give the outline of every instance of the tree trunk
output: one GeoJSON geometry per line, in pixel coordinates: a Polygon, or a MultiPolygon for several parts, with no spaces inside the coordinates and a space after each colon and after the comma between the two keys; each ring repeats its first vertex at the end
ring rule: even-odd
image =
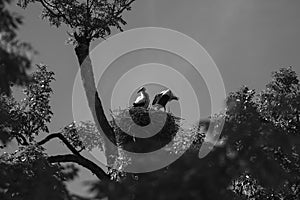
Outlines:
{"type": "Polygon", "coordinates": [[[116,139],[115,134],[106,117],[103,108],[101,101],[98,94],[95,82],[93,70],[91,61],[89,56],[89,52],[90,42],[80,43],[75,49],[76,54],[80,65],[81,76],[89,107],[91,112],[97,128],[100,134],[106,134],[103,135],[104,141],[104,148],[105,154],[107,161],[107,165],[111,167],[114,163],[115,158],[119,155],[115,145],[112,145],[112,143],[116,144],[116,139]],[[108,137],[112,142],[107,139],[108,137]]]}

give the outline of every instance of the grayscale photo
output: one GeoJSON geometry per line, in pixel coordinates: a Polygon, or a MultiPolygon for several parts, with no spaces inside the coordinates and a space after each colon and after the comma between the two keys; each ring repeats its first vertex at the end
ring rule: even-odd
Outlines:
{"type": "Polygon", "coordinates": [[[300,1],[296,0],[90,0],[0,0],[0,200],[300,200],[300,1]]]}

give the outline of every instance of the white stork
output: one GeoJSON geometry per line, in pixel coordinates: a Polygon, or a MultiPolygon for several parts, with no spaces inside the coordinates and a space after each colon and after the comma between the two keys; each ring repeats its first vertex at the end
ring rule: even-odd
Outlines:
{"type": "Polygon", "coordinates": [[[141,94],[139,95],[141,96],[138,96],[133,104],[133,107],[141,107],[148,108],[150,101],[148,93],[146,92],[146,88],[144,87],[142,87],[136,92],[141,94]]]}
{"type": "Polygon", "coordinates": [[[156,109],[164,108],[164,111],[166,111],[166,104],[171,101],[173,100],[177,100],[178,102],[179,98],[174,95],[170,89],[168,89],[163,91],[158,94],[156,94],[152,103],[153,107],[158,108],[156,109]]]}

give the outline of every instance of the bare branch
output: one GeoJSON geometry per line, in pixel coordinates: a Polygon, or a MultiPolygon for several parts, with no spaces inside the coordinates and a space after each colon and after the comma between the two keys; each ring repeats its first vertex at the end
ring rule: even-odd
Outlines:
{"type": "Polygon", "coordinates": [[[62,17],[60,16],[48,7],[48,6],[44,0],[40,0],[41,3],[46,10],[54,16],[57,17],[62,17]]]}
{"type": "Polygon", "coordinates": [[[105,173],[104,169],[107,168],[105,165],[98,166],[98,165],[84,157],[79,154],[79,153],[68,141],[61,133],[54,133],[49,135],[45,138],[36,144],[41,145],[42,145],[55,138],[58,138],[66,144],[73,154],[50,156],[49,155],[48,160],[50,163],[67,162],[73,162],[78,164],[84,167],[89,170],[94,174],[101,180],[110,180],[110,176],[106,173],[105,173]]]}
{"type": "Polygon", "coordinates": [[[86,5],[86,23],[84,25],[85,29],[84,34],[85,38],[88,38],[89,36],[89,32],[88,34],[89,30],[88,31],[91,19],[91,16],[89,8],[89,0],[87,0],[86,5]]]}
{"type": "Polygon", "coordinates": [[[39,0],[45,9],[49,12],[54,16],[58,18],[61,17],[69,24],[72,29],[73,27],[71,23],[67,18],[65,14],[63,14],[59,8],[58,9],[57,5],[53,6],[55,5],[50,5],[50,3],[45,0],[39,0]],[[55,10],[59,13],[56,13],[49,7],[55,8],[55,10]]]}
{"type": "Polygon", "coordinates": [[[80,154],[61,133],[55,133],[48,135],[48,136],[36,144],[41,145],[42,145],[46,143],[52,139],[57,138],[59,138],[68,148],[73,154],[80,156],[80,154]]]}
{"type": "Polygon", "coordinates": [[[55,7],[58,12],[63,18],[64,20],[65,18],[65,21],[69,24],[72,29],[73,27],[71,23],[71,20],[70,22],[68,18],[67,20],[66,14],[65,16],[58,7],[56,3],[55,7]]]}
{"type": "Polygon", "coordinates": [[[129,8],[130,6],[135,0],[130,0],[127,4],[123,5],[123,7],[114,14],[115,17],[119,17],[117,16],[120,15],[124,10],[129,8]]]}
{"type": "Polygon", "coordinates": [[[60,155],[52,156],[48,157],[48,161],[51,163],[68,162],[73,162],[78,164],[84,167],[89,170],[94,174],[101,180],[110,180],[110,175],[104,172],[103,168],[107,168],[103,164],[102,168],[97,165],[93,162],[81,156],[71,154],[67,154],[65,155],[60,155]]]}

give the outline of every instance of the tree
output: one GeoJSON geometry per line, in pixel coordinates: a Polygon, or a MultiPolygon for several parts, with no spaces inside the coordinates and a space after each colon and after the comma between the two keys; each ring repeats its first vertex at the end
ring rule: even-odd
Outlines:
{"type": "MultiPolygon", "coordinates": [[[[53,114],[50,105],[50,96],[52,92],[50,85],[54,78],[54,72],[48,71],[46,65],[37,65],[37,70],[32,76],[32,80],[29,84],[25,86],[24,92],[25,98],[19,102],[15,100],[13,96],[8,96],[4,94],[0,94],[0,112],[2,117],[0,123],[0,129],[1,133],[5,132],[9,141],[15,141],[18,147],[16,151],[12,153],[5,153],[0,156],[0,164],[1,168],[0,175],[0,196],[2,200],[11,199],[15,200],[20,199],[50,199],[69,199],[73,198],[66,188],[65,182],[74,179],[77,175],[78,169],[74,164],[80,165],[88,169],[101,180],[110,180],[110,176],[103,170],[104,166],[99,166],[79,154],[84,148],[89,149],[102,144],[102,141],[94,125],[89,122],[83,122],[78,124],[72,123],[56,133],[50,133],[47,126],[50,121],[53,114]],[[63,155],[48,155],[42,145],[54,139],[59,139],[68,149],[71,153],[63,155]],[[36,136],[44,133],[48,135],[38,142],[36,136]],[[67,165],[60,164],[69,162],[74,163],[67,165]],[[79,135],[86,135],[87,137],[79,137],[79,135]]],[[[0,146],[2,149],[6,146],[0,146]]]]}
{"type": "MultiPolygon", "coordinates": [[[[117,172],[113,176],[117,181],[111,180],[111,175],[104,172],[102,168],[79,154],[85,148],[91,148],[102,143],[101,139],[91,144],[91,135],[95,134],[94,138],[99,134],[90,122],[72,123],[56,133],[50,133],[42,140],[36,141],[35,135],[49,132],[47,127],[52,115],[49,99],[52,92],[50,85],[54,78],[54,73],[47,70],[46,66],[38,65],[38,70],[32,75],[33,81],[24,89],[25,99],[18,103],[13,97],[2,94],[0,100],[1,105],[0,111],[7,119],[0,123],[0,128],[10,136],[10,140],[15,140],[19,147],[16,152],[3,154],[0,158],[1,171],[0,188],[0,199],[85,199],[70,194],[66,189],[65,182],[76,178],[78,169],[73,165],[62,165],[61,163],[71,162],[82,166],[94,173],[101,181],[92,184],[91,191],[97,191],[96,198],[110,197],[109,199],[218,199],[274,199],[294,200],[299,199],[300,192],[299,139],[299,129],[295,128],[293,122],[298,120],[299,106],[298,100],[300,92],[299,82],[295,73],[291,68],[283,69],[273,73],[273,79],[260,94],[244,86],[239,91],[231,93],[227,99],[227,112],[212,116],[210,121],[217,122],[219,118],[225,118],[225,124],[222,134],[222,140],[206,158],[197,159],[199,145],[206,143],[203,134],[198,135],[198,141],[192,135],[182,134],[176,142],[176,148],[170,150],[174,153],[185,148],[186,141],[195,141],[190,149],[178,160],[168,167],[155,172],[142,174],[129,174],[117,172]],[[70,151],[70,154],[52,156],[45,153],[43,145],[53,139],[60,139],[70,151]],[[79,138],[78,135],[88,135],[88,138],[79,138]],[[80,134],[79,131],[87,131],[88,134],[80,134]],[[33,187],[38,189],[32,191],[33,187]]],[[[200,121],[198,126],[207,125],[207,121],[200,121]]],[[[197,126],[195,130],[200,130],[197,126]]]]}
{"type": "Polygon", "coordinates": [[[67,190],[64,181],[71,179],[78,173],[73,166],[68,166],[64,167],[58,164],[54,165],[48,162],[47,157],[44,152],[44,148],[33,146],[20,148],[12,154],[5,154],[0,157],[0,163],[1,169],[0,174],[1,178],[0,183],[0,198],[4,200],[16,200],[20,199],[27,200],[31,199],[35,200],[42,199],[51,200],[56,199],[61,200],[68,199],[70,195],[67,190]],[[70,172],[64,174],[63,169],[68,169],[70,172]]]}
{"type": "MultiPolygon", "coordinates": [[[[283,68],[273,74],[273,79],[262,92],[258,93],[244,86],[236,92],[231,92],[227,98],[227,108],[226,113],[222,113],[211,118],[212,122],[222,117],[226,118],[221,137],[221,143],[215,147],[209,155],[202,159],[198,159],[198,148],[192,148],[174,163],[167,168],[151,173],[125,176],[120,182],[91,182],[91,191],[96,192],[98,198],[108,196],[112,199],[133,199],[125,194],[134,194],[135,199],[156,199],[163,200],[172,199],[176,200],[185,199],[205,200],[226,199],[230,200],[237,199],[254,200],[258,199],[287,200],[295,200],[300,198],[300,162],[299,110],[300,85],[296,73],[290,68],[283,68]]],[[[201,126],[207,123],[200,121],[201,126]]],[[[207,141],[203,140],[202,146],[207,141]]]]}
{"type": "MultiPolygon", "coordinates": [[[[115,135],[105,115],[100,98],[97,91],[95,83],[92,65],[89,56],[89,50],[91,42],[96,39],[105,37],[111,34],[111,28],[114,27],[122,31],[122,25],[126,24],[121,14],[126,10],[130,10],[134,0],[115,0],[111,1],[103,0],[88,0],[84,2],[71,0],[19,0],[18,4],[24,8],[30,3],[34,3],[37,2],[42,4],[43,8],[42,17],[48,19],[51,25],[54,25],[58,27],[63,23],[67,25],[71,30],[70,37],[71,35],[71,40],[75,47],[75,51],[80,67],[82,80],[89,106],[91,112],[94,119],[98,121],[97,126],[99,132],[105,134],[112,142],[116,143],[115,135]]],[[[104,136],[104,148],[108,163],[109,166],[113,165],[114,161],[113,157],[110,155],[115,155],[117,158],[117,153],[112,146],[111,148],[108,141],[104,136]]]]}
{"type": "Polygon", "coordinates": [[[66,199],[68,195],[65,185],[63,181],[72,178],[77,174],[76,169],[69,173],[63,173],[63,168],[69,168],[56,164],[52,165],[51,158],[46,155],[42,146],[36,144],[35,137],[43,132],[49,132],[46,124],[50,121],[52,114],[49,103],[49,98],[52,91],[50,84],[53,79],[54,73],[47,71],[45,66],[38,64],[38,71],[33,74],[31,83],[27,85],[24,91],[25,97],[21,102],[17,102],[14,97],[1,94],[0,99],[0,111],[1,115],[0,128],[1,134],[5,132],[8,137],[9,141],[16,141],[18,148],[15,152],[2,154],[0,158],[1,171],[0,174],[0,199],[66,199]]]}
{"type": "MultiPolygon", "coordinates": [[[[222,140],[209,155],[201,160],[197,158],[198,150],[197,145],[184,154],[180,159],[167,168],[151,173],[135,175],[123,173],[118,171],[112,174],[107,174],[102,168],[81,155],[81,151],[85,148],[89,148],[82,138],[78,137],[80,131],[90,130],[89,135],[93,136],[93,125],[86,123],[77,124],[73,123],[56,133],[50,133],[40,141],[36,141],[35,135],[48,131],[47,126],[52,114],[49,104],[51,89],[49,84],[53,79],[53,73],[46,70],[45,66],[39,66],[39,71],[32,77],[35,81],[27,86],[25,91],[26,99],[20,103],[16,102],[13,97],[1,96],[1,102],[0,112],[7,118],[0,123],[2,132],[6,132],[10,139],[15,139],[21,148],[16,154],[4,155],[1,159],[1,166],[9,172],[1,171],[1,197],[10,199],[41,198],[40,194],[32,194],[27,187],[23,188],[15,184],[19,182],[25,185],[32,182],[36,185],[40,181],[39,177],[44,176],[50,181],[40,185],[49,185],[48,189],[54,189],[56,194],[51,194],[49,190],[43,190],[50,198],[65,199],[72,198],[65,189],[63,181],[74,178],[76,171],[74,167],[69,167],[72,171],[65,174],[63,170],[68,167],[59,164],[69,162],[78,164],[88,169],[98,177],[100,181],[93,184],[90,190],[97,191],[97,198],[108,197],[112,199],[250,199],[299,199],[299,92],[299,82],[295,73],[291,68],[279,70],[273,74],[273,80],[267,85],[266,89],[259,94],[247,87],[243,87],[238,91],[230,94],[227,99],[227,111],[210,119],[217,122],[219,118],[224,118],[226,123],[222,132],[222,140]],[[52,156],[45,154],[42,146],[52,139],[60,139],[70,151],[70,154],[52,156]],[[112,182],[111,177],[117,180],[112,182]],[[19,169],[24,168],[24,172],[19,169]]],[[[89,53],[89,48],[92,40],[109,36],[111,26],[121,30],[121,26],[125,24],[121,14],[130,8],[134,0],[87,0],[86,2],[66,0],[19,0],[19,5],[25,8],[29,3],[40,2],[43,7],[43,17],[47,18],[52,25],[59,26],[64,22],[71,30],[71,40],[75,46],[75,51],[80,67],[83,82],[90,109],[94,118],[98,120],[97,129],[99,133],[103,132],[115,143],[116,135],[105,115],[95,84],[89,53]]],[[[109,142],[102,137],[94,145],[103,143],[109,167],[116,161],[110,158],[111,150],[107,144],[109,142]]],[[[205,141],[199,133],[202,145],[212,146],[205,141]]],[[[184,144],[179,141],[178,147],[184,149],[184,144]]]]}
{"type": "MultiPolygon", "coordinates": [[[[30,81],[30,77],[27,75],[26,70],[31,67],[31,62],[30,55],[35,53],[29,43],[22,42],[17,39],[17,31],[18,27],[22,24],[22,17],[21,17],[15,13],[10,12],[7,8],[7,5],[11,3],[11,0],[0,0],[0,58],[0,94],[5,94],[9,96],[11,93],[11,85],[17,85],[22,86],[30,81]]],[[[6,134],[6,132],[0,132],[0,142],[5,143],[9,141],[9,135],[6,134]]],[[[0,117],[0,121],[5,120],[5,116],[1,113],[0,117]]]]}
{"type": "Polygon", "coordinates": [[[32,76],[33,83],[28,85],[24,91],[26,98],[21,101],[23,102],[19,103],[12,97],[9,97],[4,94],[0,95],[1,113],[1,120],[0,122],[1,132],[7,132],[11,140],[13,138],[17,140],[18,144],[23,145],[27,145],[34,140],[34,136],[39,134],[42,131],[48,132],[48,129],[46,123],[50,122],[51,117],[53,113],[51,112],[49,102],[49,98],[52,91],[50,84],[53,79],[53,72],[47,72],[45,66],[38,66],[40,71],[36,73],[32,76]]]}
{"type": "Polygon", "coordinates": [[[16,14],[11,12],[7,9],[7,5],[11,3],[11,0],[0,0],[0,19],[1,17],[0,26],[0,93],[4,93],[8,95],[11,93],[10,86],[14,84],[19,85],[24,85],[30,80],[26,72],[26,71],[30,66],[31,62],[30,55],[31,54],[35,53],[29,43],[22,42],[17,39],[17,31],[18,27],[22,24],[22,17],[16,14]]]}

